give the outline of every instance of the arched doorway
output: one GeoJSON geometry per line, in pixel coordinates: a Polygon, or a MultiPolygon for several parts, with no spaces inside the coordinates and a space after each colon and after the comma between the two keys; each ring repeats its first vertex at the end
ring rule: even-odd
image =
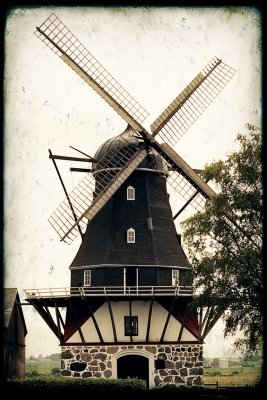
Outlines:
{"type": "Polygon", "coordinates": [[[119,378],[124,379],[129,377],[132,378],[136,378],[141,379],[146,381],[148,388],[149,380],[149,359],[146,357],[139,355],[126,355],[117,359],[117,378],[119,378]]]}

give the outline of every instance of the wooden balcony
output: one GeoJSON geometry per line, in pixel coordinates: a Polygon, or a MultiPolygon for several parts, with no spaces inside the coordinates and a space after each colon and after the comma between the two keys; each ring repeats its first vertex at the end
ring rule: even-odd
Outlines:
{"type": "Polygon", "coordinates": [[[192,296],[192,286],[113,286],[97,287],[90,286],[86,287],[76,287],[56,288],[34,289],[25,289],[26,300],[41,299],[53,299],[79,297],[150,297],[157,297],[172,296],[176,297],[181,296],[192,296]]]}

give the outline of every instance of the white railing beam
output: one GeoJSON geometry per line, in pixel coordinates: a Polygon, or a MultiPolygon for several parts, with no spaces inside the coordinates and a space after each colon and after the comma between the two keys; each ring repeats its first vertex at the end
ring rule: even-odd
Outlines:
{"type": "Polygon", "coordinates": [[[164,295],[169,296],[181,296],[192,295],[192,286],[123,286],[104,286],[102,287],[79,287],[59,288],[37,289],[29,289],[25,290],[26,298],[28,299],[39,298],[55,298],[75,296],[77,297],[82,296],[124,296],[128,295],[135,296],[149,295],[154,296],[160,296],[164,295]]]}

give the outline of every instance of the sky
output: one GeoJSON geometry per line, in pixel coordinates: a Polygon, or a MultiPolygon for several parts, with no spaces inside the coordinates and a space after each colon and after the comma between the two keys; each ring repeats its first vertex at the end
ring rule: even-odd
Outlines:
{"type": "MultiPolygon", "coordinates": [[[[33,34],[36,26],[40,26],[53,11],[108,71],[151,115],[144,124],[147,129],[157,117],[215,55],[236,70],[235,75],[221,93],[176,145],[175,150],[194,168],[201,169],[207,163],[220,159],[225,159],[230,152],[237,148],[236,133],[245,132],[245,123],[251,123],[261,127],[261,82],[260,17],[255,9],[241,8],[184,8],[147,8],[39,7],[31,9],[14,9],[7,21],[5,35],[5,126],[4,142],[5,156],[4,194],[5,228],[4,232],[5,252],[5,287],[18,287],[22,302],[25,298],[23,290],[33,288],[66,287],[70,285],[70,272],[68,268],[80,245],[79,237],[70,245],[60,242],[59,238],[48,222],[48,218],[65,197],[52,163],[48,156],[48,148],[55,154],[80,157],[70,146],[75,147],[92,156],[103,142],[123,131],[127,125],[105,102],[33,34]]],[[[27,355],[49,354],[60,351],[57,339],[30,305],[23,308],[29,333],[27,339],[27,355]]],[[[232,341],[223,339],[223,327],[221,321],[207,338],[206,355],[220,355],[228,349],[232,341]]],[[[69,168],[80,165],[64,161],[57,161],[58,165],[68,191],[72,190],[83,177],[80,173],[69,172],[69,168]]],[[[187,210],[177,222],[177,230],[181,232],[179,222],[187,217],[192,210],[187,210]]]]}

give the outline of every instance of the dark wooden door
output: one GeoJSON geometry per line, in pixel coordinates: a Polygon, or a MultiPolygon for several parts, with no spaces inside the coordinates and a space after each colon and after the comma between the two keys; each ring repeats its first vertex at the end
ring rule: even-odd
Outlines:
{"type": "Polygon", "coordinates": [[[126,286],[137,286],[137,268],[135,267],[130,267],[126,268],[126,286]]]}
{"type": "Polygon", "coordinates": [[[140,355],[128,355],[118,358],[117,363],[117,378],[125,379],[128,378],[136,378],[141,379],[146,381],[147,386],[148,388],[149,380],[149,362],[148,358],[145,357],[140,355]]]}

